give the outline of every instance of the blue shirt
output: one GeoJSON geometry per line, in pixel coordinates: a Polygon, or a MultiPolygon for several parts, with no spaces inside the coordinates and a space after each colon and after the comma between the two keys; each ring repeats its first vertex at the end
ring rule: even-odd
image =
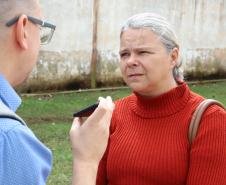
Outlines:
{"type": "MultiPolygon", "coordinates": [[[[20,122],[9,118],[0,118],[0,185],[42,185],[46,184],[46,181],[51,169],[52,157],[51,151],[43,144],[37,139],[31,130],[20,122]]],[[[0,100],[8,107],[15,112],[21,103],[21,99],[10,85],[4,78],[1,74],[0,77],[0,100]]]]}

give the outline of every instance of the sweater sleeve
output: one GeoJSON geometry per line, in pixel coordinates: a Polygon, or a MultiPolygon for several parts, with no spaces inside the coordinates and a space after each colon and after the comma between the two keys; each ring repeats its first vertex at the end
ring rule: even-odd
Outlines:
{"type": "MultiPolygon", "coordinates": [[[[20,123],[8,130],[0,131],[0,184],[9,185],[30,185],[34,184],[39,185],[44,185],[50,172],[51,166],[51,154],[50,150],[43,145],[34,135],[30,129],[20,123]]],[[[11,120],[10,124],[16,123],[16,121],[11,120]]]]}
{"type": "Polygon", "coordinates": [[[196,137],[192,144],[190,154],[190,159],[189,170],[187,180],[187,185],[199,185],[203,184],[208,185],[226,185],[226,112],[222,109],[213,106],[212,110],[209,108],[205,114],[204,114],[196,137]]]}

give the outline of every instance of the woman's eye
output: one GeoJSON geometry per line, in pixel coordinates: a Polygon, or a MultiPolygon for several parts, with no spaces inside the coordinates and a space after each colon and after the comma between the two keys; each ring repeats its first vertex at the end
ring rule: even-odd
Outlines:
{"type": "Polygon", "coordinates": [[[120,56],[122,58],[130,55],[128,54],[130,53],[121,53],[120,56]]]}
{"type": "Polygon", "coordinates": [[[155,54],[153,52],[149,51],[141,51],[138,53],[142,55],[147,54],[155,54]]]}
{"type": "Polygon", "coordinates": [[[150,52],[146,51],[140,51],[140,54],[148,54],[150,52]]]}

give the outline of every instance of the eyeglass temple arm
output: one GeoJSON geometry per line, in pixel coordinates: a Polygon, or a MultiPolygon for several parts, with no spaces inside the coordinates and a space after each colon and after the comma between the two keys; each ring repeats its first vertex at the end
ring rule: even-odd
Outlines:
{"type": "Polygon", "coordinates": [[[17,16],[15,17],[7,22],[6,21],[6,26],[9,27],[16,23],[19,19],[19,16],[17,16]]]}
{"type": "MultiPolygon", "coordinates": [[[[56,26],[50,23],[40,20],[30,16],[28,16],[28,19],[32,22],[36,24],[38,24],[45,27],[48,27],[55,30],[56,26]]],[[[16,16],[16,17],[12,19],[7,22],[6,21],[6,26],[9,27],[16,23],[18,21],[19,17],[20,16],[16,16]]]]}
{"type": "Polygon", "coordinates": [[[30,16],[28,16],[28,19],[32,22],[40,25],[44,27],[48,27],[55,30],[56,26],[52,24],[41,20],[30,16]]]}

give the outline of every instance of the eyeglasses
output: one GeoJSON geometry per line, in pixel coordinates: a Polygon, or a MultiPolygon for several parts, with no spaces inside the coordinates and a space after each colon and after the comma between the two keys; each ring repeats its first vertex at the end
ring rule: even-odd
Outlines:
{"type": "MultiPolygon", "coordinates": [[[[27,16],[29,21],[30,21],[34,24],[36,24],[40,25],[40,39],[41,45],[43,45],[48,44],[51,40],[56,27],[56,26],[52,24],[39,19],[35,18],[31,16],[27,16]]],[[[16,23],[19,19],[20,16],[16,16],[18,17],[13,18],[10,20],[6,22],[6,26],[9,27],[16,23]]]]}

